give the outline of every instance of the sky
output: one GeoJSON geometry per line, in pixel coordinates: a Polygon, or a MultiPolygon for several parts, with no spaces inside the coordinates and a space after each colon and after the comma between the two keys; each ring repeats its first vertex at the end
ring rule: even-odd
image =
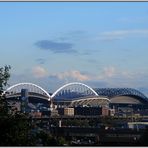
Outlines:
{"type": "Polygon", "coordinates": [[[103,88],[107,87],[111,88],[116,87],[122,87],[135,88],[148,94],[148,11],[148,2],[0,2],[0,66],[9,65],[11,66],[11,77],[8,84],[11,85],[22,82],[29,82],[37,84],[49,92],[53,92],[66,83],[75,82],[81,82],[93,88],[103,88]]]}

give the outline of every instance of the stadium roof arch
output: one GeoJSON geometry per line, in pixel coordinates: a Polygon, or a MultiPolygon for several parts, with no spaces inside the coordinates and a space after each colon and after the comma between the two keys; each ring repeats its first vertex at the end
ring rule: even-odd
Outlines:
{"type": "Polygon", "coordinates": [[[12,86],[8,88],[5,92],[9,92],[7,93],[9,94],[6,93],[6,96],[20,95],[21,91],[21,89],[28,89],[28,92],[33,95],[37,95],[35,96],[41,98],[54,102],[68,102],[72,105],[90,104],[100,103],[102,99],[104,102],[117,103],[126,103],[124,102],[130,103],[134,102],[138,104],[141,103],[148,103],[148,98],[143,94],[139,91],[135,89],[129,88],[94,88],[94,89],[85,84],[77,82],[73,82],[64,85],[58,89],[51,95],[45,90],[41,87],[35,84],[31,83],[19,83],[12,86]]]}
{"type": "Polygon", "coordinates": [[[107,97],[103,97],[98,95],[96,91],[92,88],[85,84],[77,82],[72,82],[74,83],[69,83],[61,87],[51,96],[51,100],[52,100],[54,104],[61,105],[66,105],[71,107],[78,106],[88,105],[89,106],[95,106],[108,105],[110,101],[107,97]]]}
{"type": "Polygon", "coordinates": [[[120,101],[119,99],[122,99],[121,95],[122,96],[132,97],[138,100],[139,102],[144,103],[148,103],[148,99],[144,94],[139,91],[135,89],[129,88],[97,88],[93,89],[98,93],[98,95],[106,96],[112,100],[113,98],[118,97],[119,103],[120,101]]]}
{"type": "Polygon", "coordinates": [[[95,90],[92,89],[92,88],[85,84],[77,82],[71,82],[73,83],[69,83],[64,85],[54,92],[51,97],[53,99],[61,98],[62,100],[62,98],[67,99],[74,99],[82,97],[91,96],[98,96],[98,95],[95,90]]]}
{"type": "Polygon", "coordinates": [[[6,94],[6,96],[11,96],[15,95],[20,94],[22,89],[28,89],[28,92],[31,93],[35,93],[32,95],[39,95],[47,99],[48,100],[50,100],[51,97],[48,92],[41,87],[35,84],[31,83],[24,82],[26,83],[20,83],[10,86],[12,87],[7,88],[5,92],[6,94]]]}

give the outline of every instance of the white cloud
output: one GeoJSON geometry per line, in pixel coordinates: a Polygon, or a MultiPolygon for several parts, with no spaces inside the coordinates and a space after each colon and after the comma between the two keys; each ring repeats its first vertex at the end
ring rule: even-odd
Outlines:
{"type": "Polygon", "coordinates": [[[79,81],[85,81],[90,80],[90,77],[88,75],[84,74],[83,75],[80,71],[74,70],[70,71],[68,71],[61,73],[56,74],[52,74],[52,76],[55,76],[62,80],[65,79],[63,80],[73,79],[79,81]]]}
{"type": "Polygon", "coordinates": [[[32,71],[34,77],[37,78],[42,78],[47,76],[48,74],[47,70],[40,66],[37,66],[33,68],[32,71]]]}
{"type": "Polygon", "coordinates": [[[107,86],[105,87],[128,87],[135,88],[144,87],[148,87],[148,76],[147,78],[148,72],[146,71],[139,71],[141,70],[133,71],[120,69],[113,66],[108,66],[110,67],[104,67],[101,73],[100,73],[94,77],[93,81],[98,82],[105,82],[103,83],[107,86]]]}
{"type": "Polygon", "coordinates": [[[85,81],[90,79],[89,76],[86,75],[81,73],[78,71],[71,71],[71,76],[76,79],[80,81],[85,81]]]}
{"type": "MultiPolygon", "coordinates": [[[[29,70],[28,73],[21,75],[16,75],[12,74],[9,83],[11,85],[22,82],[30,82],[38,85],[42,87],[50,92],[53,92],[66,83],[72,82],[75,81],[79,81],[87,84],[91,87],[122,87],[141,88],[148,88],[148,79],[147,74],[148,76],[148,72],[147,70],[135,71],[123,69],[121,69],[112,65],[107,67],[102,68],[102,72],[99,73],[95,75],[91,74],[81,73],[80,71],[76,70],[67,71],[60,73],[52,74],[48,74],[47,70],[42,67],[38,66],[37,66],[32,69],[32,73],[31,74],[29,70]]],[[[99,69],[98,72],[100,71],[99,69]]]]}
{"type": "Polygon", "coordinates": [[[148,35],[148,29],[136,29],[134,30],[119,30],[104,32],[100,33],[99,37],[97,38],[100,40],[109,40],[107,41],[112,40],[118,40],[123,39],[128,36],[134,36],[132,35],[136,36],[143,35],[148,35]]]}
{"type": "Polygon", "coordinates": [[[107,77],[112,77],[116,74],[116,70],[115,67],[108,67],[104,68],[104,75],[107,77]]]}
{"type": "Polygon", "coordinates": [[[117,76],[118,71],[115,67],[111,66],[107,67],[104,67],[102,71],[99,75],[96,76],[96,79],[101,80],[108,78],[111,78],[115,76],[116,74],[117,76]]]}

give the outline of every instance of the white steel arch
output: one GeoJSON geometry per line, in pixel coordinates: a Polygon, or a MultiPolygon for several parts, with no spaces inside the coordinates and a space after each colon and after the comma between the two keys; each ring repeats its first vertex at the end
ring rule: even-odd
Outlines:
{"type": "Polygon", "coordinates": [[[66,86],[75,85],[81,85],[86,87],[90,90],[97,96],[98,96],[97,92],[87,85],[79,82],[71,82],[73,83],[69,83],[64,85],[54,92],[51,97],[52,98],[62,90],[62,89],[68,87],[66,86]]]}
{"type": "Polygon", "coordinates": [[[39,86],[35,84],[26,82],[22,83],[20,83],[10,86],[12,87],[7,88],[7,91],[6,89],[5,93],[10,91],[12,89],[19,86],[23,85],[27,85],[32,86],[39,89],[45,93],[49,99],[48,99],[49,101],[51,97],[48,92],[39,86]]]}

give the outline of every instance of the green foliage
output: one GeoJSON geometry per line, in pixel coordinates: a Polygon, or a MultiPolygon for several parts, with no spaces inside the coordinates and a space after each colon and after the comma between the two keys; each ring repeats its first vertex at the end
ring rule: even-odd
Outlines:
{"type": "Polygon", "coordinates": [[[18,114],[13,116],[11,115],[9,115],[6,117],[1,118],[0,123],[0,146],[21,146],[32,145],[28,142],[30,142],[29,137],[28,135],[30,130],[29,123],[29,122],[25,116],[20,114],[20,115],[18,114]]]}
{"type": "Polygon", "coordinates": [[[53,136],[48,133],[39,130],[36,125],[35,123],[35,127],[33,122],[29,119],[27,115],[17,112],[14,114],[9,114],[8,111],[7,101],[5,96],[3,92],[5,87],[9,83],[7,83],[10,77],[10,72],[8,71],[12,68],[10,66],[0,67],[0,146],[58,146],[60,145],[61,146],[65,144],[66,143],[65,139],[61,137],[59,138],[57,138],[53,136]]]}
{"type": "Polygon", "coordinates": [[[74,120],[68,119],[64,121],[62,121],[62,125],[65,126],[74,126],[85,127],[89,126],[89,120],[85,119],[87,120],[82,120],[76,119],[74,120]]]}
{"type": "Polygon", "coordinates": [[[35,141],[36,139],[35,143],[37,143],[34,145],[39,146],[64,146],[65,144],[68,145],[68,143],[65,139],[64,137],[56,137],[52,135],[48,132],[45,132],[44,130],[40,130],[42,131],[36,133],[35,136],[35,141]]]}
{"type": "Polygon", "coordinates": [[[48,133],[44,132],[45,131],[40,131],[40,132],[36,134],[36,145],[49,146],[58,146],[59,144],[58,140],[54,137],[48,133]]]}
{"type": "Polygon", "coordinates": [[[137,143],[138,146],[148,146],[148,128],[147,126],[144,132],[140,138],[137,143]]]}
{"type": "Polygon", "coordinates": [[[10,77],[10,75],[9,71],[11,68],[11,67],[6,65],[5,67],[1,67],[0,70],[0,116],[7,116],[8,109],[7,106],[7,102],[4,95],[3,94],[4,87],[7,85],[7,82],[10,77]]]}
{"type": "Polygon", "coordinates": [[[11,67],[8,65],[7,67],[7,65],[5,66],[0,68],[0,91],[2,92],[4,88],[7,84],[8,81],[10,77],[9,69],[10,71],[11,67]]]}
{"type": "Polygon", "coordinates": [[[8,114],[8,110],[7,101],[4,94],[3,93],[5,86],[7,86],[8,83],[7,83],[10,77],[10,72],[8,71],[12,68],[11,67],[6,65],[5,67],[1,67],[0,70],[0,146],[21,146],[32,145],[32,141],[31,143],[29,139],[28,140],[29,136],[28,137],[30,129],[29,124],[29,123],[26,116],[22,114],[13,114],[15,115],[8,114]]]}
{"type": "Polygon", "coordinates": [[[58,140],[58,145],[60,146],[64,146],[65,144],[68,145],[68,144],[64,137],[59,137],[58,140]]]}

